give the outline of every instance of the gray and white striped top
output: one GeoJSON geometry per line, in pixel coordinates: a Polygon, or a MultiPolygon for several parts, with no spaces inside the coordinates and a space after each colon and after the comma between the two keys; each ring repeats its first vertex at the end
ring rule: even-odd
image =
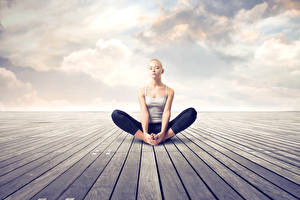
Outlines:
{"type": "Polygon", "coordinates": [[[162,122],[162,116],[166,102],[166,101],[168,94],[168,90],[166,85],[165,84],[166,92],[165,96],[153,98],[154,97],[147,96],[147,87],[145,87],[145,98],[146,104],[149,114],[149,123],[153,123],[162,122]]]}

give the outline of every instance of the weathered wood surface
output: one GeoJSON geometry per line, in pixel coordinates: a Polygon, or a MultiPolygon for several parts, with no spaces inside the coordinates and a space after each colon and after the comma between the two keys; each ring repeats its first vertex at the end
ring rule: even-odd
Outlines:
{"type": "MultiPolygon", "coordinates": [[[[153,147],[125,132],[116,127],[113,123],[109,112],[0,112],[0,199],[24,200],[29,199],[39,200],[104,199],[243,199],[274,199],[283,200],[300,199],[300,112],[198,112],[198,117],[194,124],[163,144],[153,147]]],[[[130,113],[134,118],[139,119],[139,113],[130,113]]],[[[179,113],[172,113],[172,119],[179,113]]]]}

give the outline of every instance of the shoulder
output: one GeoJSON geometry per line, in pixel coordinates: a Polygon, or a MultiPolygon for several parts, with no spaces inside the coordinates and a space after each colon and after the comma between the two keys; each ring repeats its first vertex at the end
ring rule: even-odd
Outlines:
{"type": "Polygon", "coordinates": [[[137,91],[139,96],[144,96],[145,94],[145,87],[141,87],[137,89],[139,90],[137,91]]]}
{"type": "Polygon", "coordinates": [[[168,95],[170,95],[174,96],[174,92],[175,93],[174,89],[172,89],[172,88],[168,86],[168,95]]]}

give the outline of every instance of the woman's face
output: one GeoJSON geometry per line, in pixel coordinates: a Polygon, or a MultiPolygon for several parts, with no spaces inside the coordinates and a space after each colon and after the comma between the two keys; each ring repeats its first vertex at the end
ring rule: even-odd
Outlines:
{"type": "Polygon", "coordinates": [[[163,72],[163,70],[161,66],[158,62],[154,61],[152,61],[151,63],[150,61],[149,68],[149,73],[151,78],[156,78],[160,77],[163,72]]]}

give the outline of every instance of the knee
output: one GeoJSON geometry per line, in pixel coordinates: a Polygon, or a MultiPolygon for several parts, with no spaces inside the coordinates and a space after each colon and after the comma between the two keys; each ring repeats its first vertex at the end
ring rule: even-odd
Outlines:
{"type": "Polygon", "coordinates": [[[187,113],[188,113],[190,117],[191,115],[191,117],[194,121],[197,117],[197,111],[192,107],[191,107],[187,109],[187,113]]]}
{"type": "Polygon", "coordinates": [[[112,112],[111,117],[113,120],[114,121],[118,119],[122,118],[123,114],[122,116],[122,111],[120,110],[116,109],[112,112]]]}

